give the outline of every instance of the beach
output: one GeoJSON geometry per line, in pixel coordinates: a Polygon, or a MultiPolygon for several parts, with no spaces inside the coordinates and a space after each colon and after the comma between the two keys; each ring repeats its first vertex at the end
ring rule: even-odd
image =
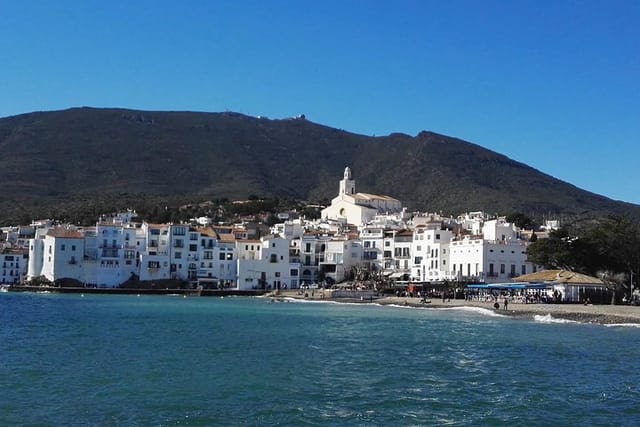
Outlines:
{"type": "Polygon", "coordinates": [[[448,300],[444,302],[440,299],[428,299],[424,302],[419,297],[403,297],[387,296],[370,298],[368,294],[362,298],[333,298],[331,290],[318,290],[312,292],[308,291],[304,295],[295,290],[281,291],[276,296],[306,300],[357,303],[373,303],[381,305],[391,305],[438,309],[458,307],[471,307],[487,309],[501,315],[523,318],[534,318],[534,316],[549,316],[556,319],[561,319],[585,323],[608,324],[640,324],[640,307],[625,305],[593,305],[571,304],[539,304],[509,303],[506,311],[503,306],[503,300],[499,299],[499,309],[494,308],[494,301],[471,301],[462,299],[448,300]]]}

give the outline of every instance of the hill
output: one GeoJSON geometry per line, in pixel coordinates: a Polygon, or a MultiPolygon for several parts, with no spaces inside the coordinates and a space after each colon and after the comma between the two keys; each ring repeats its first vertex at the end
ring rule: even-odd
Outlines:
{"type": "Polygon", "coordinates": [[[0,176],[4,202],[0,212],[0,221],[16,217],[16,209],[33,216],[44,213],[43,207],[57,206],[73,200],[90,200],[98,197],[133,202],[142,194],[155,197],[180,194],[193,200],[224,197],[234,199],[255,195],[312,200],[330,199],[337,193],[337,183],[346,165],[352,168],[359,190],[393,195],[411,209],[457,213],[470,210],[507,213],[517,211],[533,214],[595,215],[624,214],[640,218],[640,206],[616,201],[585,191],[504,156],[468,142],[430,132],[422,132],[414,137],[402,134],[374,137],[359,135],[317,124],[302,118],[275,120],[245,116],[237,113],[163,112],[89,108],[83,107],[60,111],[36,112],[0,119],[0,176]]]}

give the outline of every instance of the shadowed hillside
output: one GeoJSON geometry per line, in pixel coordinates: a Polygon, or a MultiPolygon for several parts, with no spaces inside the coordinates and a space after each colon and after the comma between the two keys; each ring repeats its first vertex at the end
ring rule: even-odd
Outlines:
{"type": "Polygon", "coordinates": [[[196,199],[225,197],[244,198],[251,194],[312,200],[334,197],[345,166],[352,167],[358,190],[393,195],[410,208],[451,213],[472,210],[507,213],[511,212],[581,214],[623,214],[640,217],[640,206],[615,201],[584,191],[482,147],[457,139],[428,132],[413,137],[401,134],[378,137],[362,136],[316,124],[304,119],[269,120],[232,113],[154,112],[117,109],[74,108],[65,111],[37,112],[0,119],[0,181],[3,185],[3,206],[0,210],[0,221],[19,208],[35,215],[41,207],[67,203],[68,199],[116,198],[134,194],[165,196],[179,194],[196,199]]]}

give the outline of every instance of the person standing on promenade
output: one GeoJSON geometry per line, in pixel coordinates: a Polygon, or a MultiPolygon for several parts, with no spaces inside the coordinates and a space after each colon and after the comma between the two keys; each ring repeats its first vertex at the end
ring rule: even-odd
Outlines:
{"type": "Polygon", "coordinates": [[[504,310],[507,310],[508,306],[508,296],[505,296],[504,301],[504,310]]]}

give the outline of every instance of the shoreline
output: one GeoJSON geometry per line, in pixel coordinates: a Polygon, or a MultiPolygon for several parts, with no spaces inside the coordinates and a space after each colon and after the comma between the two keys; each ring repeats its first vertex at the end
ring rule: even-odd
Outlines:
{"type": "Polygon", "coordinates": [[[280,291],[277,295],[267,294],[266,297],[281,298],[290,298],[298,300],[335,302],[336,303],[357,303],[402,306],[416,308],[444,309],[449,308],[482,308],[500,315],[516,318],[529,319],[533,320],[535,316],[550,316],[554,319],[559,319],[588,324],[614,325],[621,324],[640,324],[640,307],[624,305],[592,305],[570,304],[532,304],[510,303],[505,311],[501,301],[498,309],[493,307],[494,302],[470,301],[458,299],[445,302],[433,299],[422,302],[420,298],[386,296],[360,299],[356,298],[334,298],[330,296],[331,292],[326,290],[323,297],[321,289],[312,296],[310,294],[306,297],[294,291],[280,291]]]}
{"type": "Polygon", "coordinates": [[[176,294],[188,296],[211,296],[215,297],[230,296],[262,296],[269,292],[265,290],[249,290],[227,289],[198,289],[148,288],[123,288],[65,287],[43,286],[12,285],[7,288],[7,292],[38,292],[61,293],[88,294],[123,295],[174,295],[176,294]]]}
{"type": "Polygon", "coordinates": [[[175,295],[213,297],[236,296],[247,296],[271,298],[277,299],[286,298],[305,301],[388,305],[418,308],[443,309],[449,308],[481,308],[497,314],[514,318],[528,319],[533,320],[535,316],[549,316],[553,319],[559,319],[588,324],[614,325],[623,324],[629,324],[640,325],[640,306],[620,305],[543,304],[534,304],[510,303],[506,311],[501,302],[498,309],[493,307],[494,302],[470,301],[460,299],[443,302],[439,299],[433,299],[422,302],[422,298],[412,297],[397,297],[393,296],[371,297],[369,293],[362,293],[363,298],[345,297],[332,297],[332,290],[324,290],[320,289],[302,294],[297,290],[285,290],[275,291],[256,290],[246,291],[230,289],[221,290],[205,289],[199,291],[191,289],[144,289],[122,288],[68,288],[54,287],[12,286],[6,289],[10,292],[36,292],[123,295],[175,295]]]}

